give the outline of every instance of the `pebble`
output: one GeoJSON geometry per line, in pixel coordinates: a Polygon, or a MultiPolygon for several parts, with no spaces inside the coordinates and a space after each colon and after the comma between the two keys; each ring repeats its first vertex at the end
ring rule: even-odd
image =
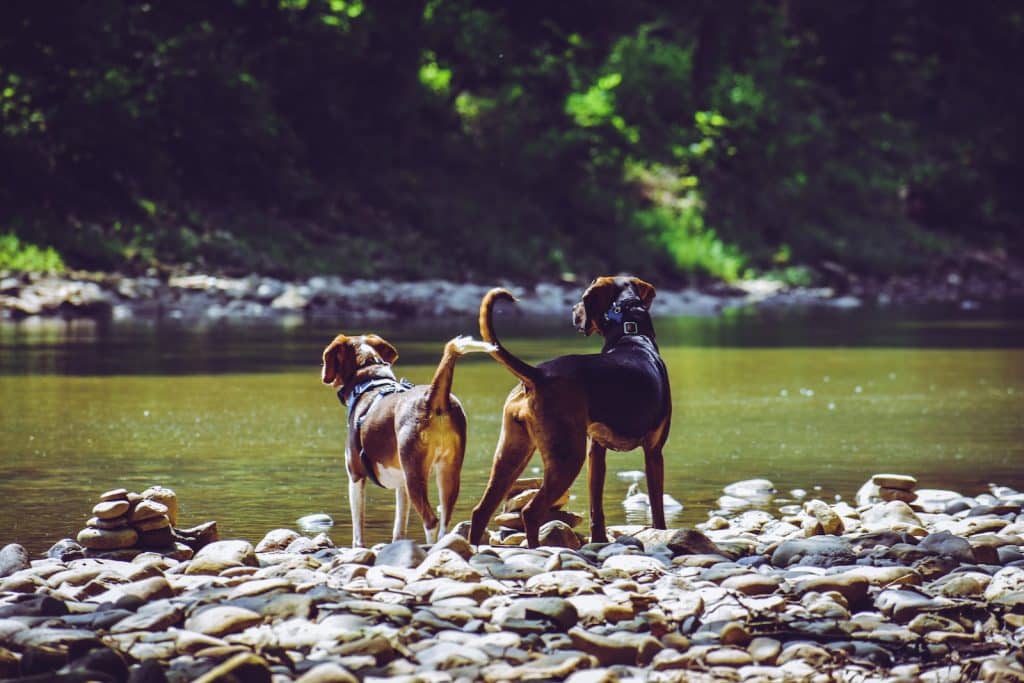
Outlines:
{"type": "MultiPolygon", "coordinates": [[[[34,674],[91,670],[112,655],[123,666],[116,680],[177,680],[368,681],[643,680],[883,680],[1024,680],[1024,668],[1014,648],[1024,624],[1024,568],[1015,564],[1024,531],[1016,492],[996,487],[973,498],[956,513],[932,512],[879,498],[858,508],[812,500],[779,513],[753,508],[724,513],[719,522],[696,529],[656,530],[633,526],[608,530],[615,543],[537,548],[470,546],[460,534],[449,534],[429,548],[408,540],[369,548],[334,548],[329,535],[310,538],[290,529],[273,529],[255,547],[241,539],[209,542],[189,559],[128,548],[123,557],[82,558],[71,541],[59,541],[44,560],[32,561],[16,543],[0,549],[0,675],[9,679],[34,674]]],[[[131,509],[116,523],[130,531],[131,509]]],[[[166,512],[142,520],[168,519],[166,512]]]]}

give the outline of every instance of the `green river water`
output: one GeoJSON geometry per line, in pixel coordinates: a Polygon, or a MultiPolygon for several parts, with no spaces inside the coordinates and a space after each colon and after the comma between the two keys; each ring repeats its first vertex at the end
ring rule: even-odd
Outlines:
{"type": "MultiPolygon", "coordinates": [[[[0,546],[17,541],[36,554],[82,527],[101,492],[122,486],[136,491],[160,483],[179,495],[181,527],[217,519],[222,537],[257,541],[270,529],[296,526],[296,519],[315,512],[333,516],[332,539],[339,545],[351,543],[343,454],[345,415],[333,392],[319,382],[320,353],[337,330],[333,325],[304,322],[257,324],[118,323],[79,320],[0,324],[0,546]]],[[[779,491],[773,505],[787,501],[797,487],[824,499],[849,499],[871,474],[884,471],[914,474],[924,488],[952,488],[972,495],[985,490],[988,482],[1024,487],[1024,318],[1017,309],[976,310],[835,310],[733,311],[716,318],[655,318],[660,346],[670,372],[674,404],[673,427],[666,451],[666,491],[685,505],[672,523],[692,524],[706,519],[725,485],[741,479],[769,478],[779,491]]],[[[469,440],[456,519],[465,519],[483,491],[498,431],[501,405],[514,382],[508,372],[483,355],[460,360],[454,388],[470,416],[469,440]]],[[[429,380],[445,339],[476,330],[473,319],[424,321],[412,325],[360,324],[345,332],[376,331],[393,342],[401,354],[395,371],[417,383],[429,380]]],[[[504,343],[518,355],[535,362],[557,354],[598,351],[600,340],[576,335],[565,320],[508,318],[497,321],[504,343]]],[[[630,522],[621,503],[629,483],[617,473],[643,469],[641,453],[609,453],[606,507],[609,524],[630,522]]],[[[369,486],[367,541],[389,540],[394,494],[369,486]]],[[[585,475],[574,484],[569,509],[587,515],[585,475]]],[[[413,538],[423,539],[415,512],[409,528],[413,538]]]]}

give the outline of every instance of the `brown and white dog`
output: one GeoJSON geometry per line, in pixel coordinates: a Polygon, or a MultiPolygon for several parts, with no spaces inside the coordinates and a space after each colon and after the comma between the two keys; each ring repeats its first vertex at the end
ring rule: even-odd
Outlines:
{"type": "Polygon", "coordinates": [[[391,367],[399,354],[391,344],[375,334],[350,337],[340,333],[323,351],[322,381],[338,390],[338,397],[348,409],[348,433],[345,452],[354,547],[364,546],[365,488],[367,477],[382,487],[395,490],[396,512],[392,540],[404,537],[408,523],[408,505],[409,501],[422,518],[427,544],[446,532],[459,492],[461,468],[465,451],[467,420],[461,404],[451,391],[455,361],[468,352],[488,352],[494,347],[467,337],[456,337],[446,344],[442,358],[429,385],[412,385],[396,378],[391,367]],[[439,492],[441,516],[439,520],[428,500],[428,481],[431,473],[435,474],[439,492]]]}
{"type": "Polygon", "coordinates": [[[648,310],[655,295],[655,287],[635,277],[600,277],[592,283],[573,310],[574,325],[586,335],[597,332],[605,338],[602,353],[561,356],[532,367],[501,346],[492,326],[492,309],[499,300],[516,301],[510,292],[500,288],[490,290],[481,301],[479,321],[482,338],[497,348],[489,354],[522,381],[505,400],[501,432],[485,494],[473,512],[469,542],[478,544],[495,510],[536,449],[540,451],[544,470],[543,484],[535,498],[521,510],[529,546],[537,547],[539,526],[554,501],[565,493],[578,475],[586,458],[589,462],[590,521],[592,541],[607,541],[602,497],[607,449],[622,451],[643,447],[653,523],[658,528],[665,529],[663,447],[670,431],[671,401],[668,375],[655,342],[655,333],[648,310]]]}

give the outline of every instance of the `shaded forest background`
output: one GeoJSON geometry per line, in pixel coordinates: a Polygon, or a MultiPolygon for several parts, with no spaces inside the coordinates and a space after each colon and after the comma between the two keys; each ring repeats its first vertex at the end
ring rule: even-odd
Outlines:
{"type": "Polygon", "coordinates": [[[99,0],[88,2],[6,0],[0,7],[0,254],[9,265],[132,270],[186,265],[225,272],[532,280],[624,269],[674,281],[736,280],[757,273],[805,284],[829,268],[875,275],[913,271],[974,248],[1013,254],[1020,248],[1024,195],[1020,117],[1024,112],[1024,5],[1011,0],[964,4],[937,0],[692,0],[684,2],[436,0],[99,0]]]}

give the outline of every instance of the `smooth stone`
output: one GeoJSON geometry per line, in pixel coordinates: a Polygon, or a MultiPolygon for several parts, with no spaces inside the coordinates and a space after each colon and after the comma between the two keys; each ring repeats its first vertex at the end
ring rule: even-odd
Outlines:
{"type": "Polygon", "coordinates": [[[240,652],[194,680],[193,683],[220,683],[230,681],[244,681],[248,683],[270,683],[273,679],[270,669],[264,659],[250,652],[240,652]]]}
{"type": "Polygon", "coordinates": [[[704,656],[704,662],[709,666],[741,667],[753,663],[753,658],[746,650],[735,647],[729,646],[710,650],[704,656]]]}
{"type": "Polygon", "coordinates": [[[295,539],[282,551],[289,554],[313,554],[324,550],[328,550],[334,548],[334,544],[325,533],[321,533],[313,538],[301,536],[295,539]]]}
{"type": "Polygon", "coordinates": [[[876,474],[872,476],[871,481],[875,486],[907,490],[913,490],[917,485],[917,481],[915,477],[907,475],[895,474],[876,474]]]}
{"type": "Polygon", "coordinates": [[[296,524],[303,532],[312,533],[326,532],[335,525],[332,517],[324,513],[315,513],[301,517],[296,520],[296,524]]]}
{"type": "Polygon", "coordinates": [[[544,595],[554,595],[569,596],[587,593],[595,593],[600,591],[600,587],[595,581],[593,576],[590,572],[578,570],[558,570],[540,573],[527,579],[525,586],[526,590],[544,595]]]}
{"type": "Polygon", "coordinates": [[[615,623],[635,618],[635,613],[632,603],[621,603],[603,594],[583,594],[569,597],[568,601],[576,608],[580,624],[588,626],[600,625],[608,623],[615,623]]]}
{"type": "Polygon", "coordinates": [[[552,597],[539,597],[535,598],[516,598],[501,612],[495,611],[494,618],[500,625],[505,621],[518,619],[529,620],[545,620],[562,631],[566,631],[576,625],[578,621],[578,612],[571,602],[562,598],[552,597]]]}
{"type": "Polygon", "coordinates": [[[732,576],[724,580],[720,585],[724,588],[737,591],[746,595],[754,596],[759,595],[767,595],[773,593],[778,589],[782,582],[780,578],[770,575],[764,575],[753,572],[748,572],[743,574],[732,576]]]}
{"type": "Polygon", "coordinates": [[[618,632],[608,635],[599,634],[576,626],[568,632],[574,647],[595,657],[602,666],[622,665],[635,666],[646,666],[663,647],[660,642],[649,635],[618,632]]]}
{"type": "Polygon", "coordinates": [[[747,646],[751,640],[751,635],[741,622],[735,621],[730,621],[723,626],[719,633],[719,640],[721,644],[726,645],[747,646]]]}
{"type": "Polygon", "coordinates": [[[430,549],[428,555],[447,549],[455,553],[465,560],[469,560],[473,556],[474,552],[472,547],[464,536],[453,532],[449,532],[435,543],[430,549]]]}
{"type": "Polygon", "coordinates": [[[36,594],[16,602],[0,603],[0,620],[21,617],[47,617],[60,616],[70,613],[66,603],[49,595],[40,595],[36,594]]]}
{"type": "Polygon", "coordinates": [[[923,551],[952,558],[962,563],[974,563],[974,554],[968,540],[954,535],[948,531],[941,531],[926,536],[919,541],[917,548],[923,551]]]}
{"type": "Polygon", "coordinates": [[[201,548],[190,561],[185,572],[188,575],[204,574],[215,575],[226,569],[243,566],[258,566],[254,548],[249,542],[242,540],[224,540],[211,543],[201,548]]]}
{"type": "Polygon", "coordinates": [[[6,577],[17,572],[31,567],[31,562],[27,550],[22,546],[15,543],[11,543],[0,549],[0,578],[6,577]]]}
{"type": "Polygon", "coordinates": [[[1016,567],[1006,567],[999,570],[992,578],[984,592],[984,597],[987,601],[992,602],[1005,595],[1018,592],[1024,590],[1024,568],[1016,567]]]}
{"type": "Polygon", "coordinates": [[[111,633],[128,633],[136,631],[164,631],[181,623],[184,618],[184,608],[166,599],[162,599],[157,601],[148,603],[140,607],[135,614],[120,621],[110,629],[111,633]]]}
{"type": "Polygon", "coordinates": [[[168,510],[167,506],[157,501],[149,499],[143,499],[136,504],[130,513],[129,521],[134,525],[145,520],[162,517],[166,517],[168,510]]]}
{"type": "Polygon", "coordinates": [[[949,618],[935,614],[924,613],[916,615],[907,625],[907,628],[911,631],[920,635],[924,635],[932,631],[940,631],[956,633],[964,633],[964,628],[958,623],[949,618]]]}
{"type": "Polygon", "coordinates": [[[930,591],[949,598],[976,598],[983,595],[992,578],[990,575],[980,572],[958,572],[947,575],[929,586],[930,591]]]}
{"type": "Polygon", "coordinates": [[[727,495],[739,498],[762,498],[772,496],[776,491],[774,484],[770,481],[766,479],[750,479],[732,483],[724,487],[723,492],[727,495]]]}
{"type": "Polygon", "coordinates": [[[781,666],[787,663],[795,660],[799,660],[815,668],[820,668],[825,666],[831,662],[833,658],[832,654],[823,648],[817,645],[809,643],[791,643],[784,647],[782,651],[778,656],[776,660],[776,664],[781,666]]]}
{"type": "Polygon", "coordinates": [[[945,599],[932,597],[913,591],[901,589],[886,589],[876,596],[874,602],[876,608],[897,623],[907,623],[920,613],[934,611],[950,606],[951,602],[945,599]]]}
{"type": "Polygon", "coordinates": [[[687,528],[682,528],[662,530],[651,528],[646,528],[636,533],[634,537],[643,544],[645,549],[651,546],[658,545],[666,546],[674,556],[689,555],[721,554],[721,550],[703,533],[697,529],[687,528]]]}
{"type": "Polygon", "coordinates": [[[845,528],[841,517],[826,503],[820,500],[812,499],[804,503],[803,508],[804,512],[812,516],[820,526],[824,534],[833,535],[838,535],[842,534],[845,528]]]}
{"type": "Polygon", "coordinates": [[[349,671],[338,664],[331,661],[316,665],[294,680],[297,683],[358,683],[359,679],[349,671]]]}
{"type": "Polygon", "coordinates": [[[73,539],[67,538],[59,540],[46,551],[46,557],[64,562],[69,562],[75,560],[84,558],[84,548],[73,539]]]}
{"type": "Polygon", "coordinates": [[[907,503],[913,503],[917,498],[917,494],[910,490],[906,490],[897,488],[883,487],[879,487],[878,494],[882,501],[888,502],[891,501],[901,501],[907,503]]]}
{"type": "Polygon", "coordinates": [[[582,542],[580,538],[572,528],[565,522],[558,520],[552,520],[541,525],[538,534],[539,544],[542,546],[562,547],[577,550],[582,546],[582,542]]]}
{"type": "Polygon", "coordinates": [[[426,557],[424,550],[414,541],[407,539],[403,539],[385,545],[378,550],[374,561],[375,566],[392,566],[412,569],[418,567],[426,557]]]}
{"type": "Polygon", "coordinates": [[[448,578],[460,581],[477,582],[482,578],[480,572],[475,569],[455,551],[447,548],[442,548],[436,552],[432,552],[425,557],[413,575],[414,581],[432,577],[441,578],[448,578]]]}
{"type": "Polygon", "coordinates": [[[100,497],[100,501],[103,502],[126,500],[128,499],[128,490],[124,488],[118,488],[103,493],[100,497]]]}
{"type": "Polygon", "coordinates": [[[866,578],[855,573],[841,573],[807,578],[797,582],[797,590],[802,594],[812,591],[822,593],[830,591],[838,592],[846,601],[849,606],[856,607],[866,602],[870,583],[866,578]]]}
{"type": "Polygon", "coordinates": [[[114,550],[130,548],[138,541],[138,533],[133,529],[129,527],[113,530],[96,529],[87,527],[79,532],[76,541],[89,550],[114,550]]]}
{"type": "Polygon", "coordinates": [[[827,567],[839,565],[852,564],[855,559],[849,542],[844,538],[829,536],[818,536],[810,538],[786,540],[774,550],[771,560],[772,565],[778,567],[787,567],[796,564],[820,567],[827,567]]]}
{"type": "Polygon", "coordinates": [[[128,511],[130,507],[130,503],[126,500],[109,501],[101,502],[93,507],[92,512],[94,516],[100,519],[109,519],[119,517],[125,515],[128,511]]]}
{"type": "Polygon", "coordinates": [[[177,497],[175,492],[168,488],[160,486],[152,486],[143,491],[141,495],[142,499],[149,500],[162,504],[167,508],[166,514],[172,526],[177,526],[179,511],[177,497]]]}
{"type": "Polygon", "coordinates": [[[255,546],[255,552],[260,553],[277,552],[282,551],[289,546],[292,542],[301,537],[301,534],[291,529],[283,528],[278,528],[267,533],[259,543],[255,546]]]}
{"type": "Polygon", "coordinates": [[[666,565],[656,558],[644,555],[616,555],[607,558],[602,565],[602,573],[609,576],[630,577],[636,577],[653,574],[660,575],[666,571],[666,565]]]}
{"type": "Polygon", "coordinates": [[[112,530],[124,528],[128,525],[128,520],[127,516],[123,515],[109,519],[101,519],[97,517],[92,517],[87,520],[86,525],[88,527],[107,530],[112,530]]]}
{"type": "Polygon", "coordinates": [[[759,664],[774,664],[782,646],[780,641],[770,637],[759,636],[752,639],[747,647],[747,650],[753,660],[759,664]]]}
{"type": "Polygon", "coordinates": [[[920,519],[904,501],[890,501],[883,503],[877,504],[863,511],[860,516],[862,524],[867,531],[890,530],[895,530],[901,527],[915,527],[919,528],[924,526],[920,519]]]}
{"type": "Polygon", "coordinates": [[[245,630],[250,627],[262,623],[263,617],[258,613],[251,610],[231,605],[220,605],[207,608],[197,612],[188,618],[185,623],[185,629],[215,637],[220,637],[245,630]]]}

